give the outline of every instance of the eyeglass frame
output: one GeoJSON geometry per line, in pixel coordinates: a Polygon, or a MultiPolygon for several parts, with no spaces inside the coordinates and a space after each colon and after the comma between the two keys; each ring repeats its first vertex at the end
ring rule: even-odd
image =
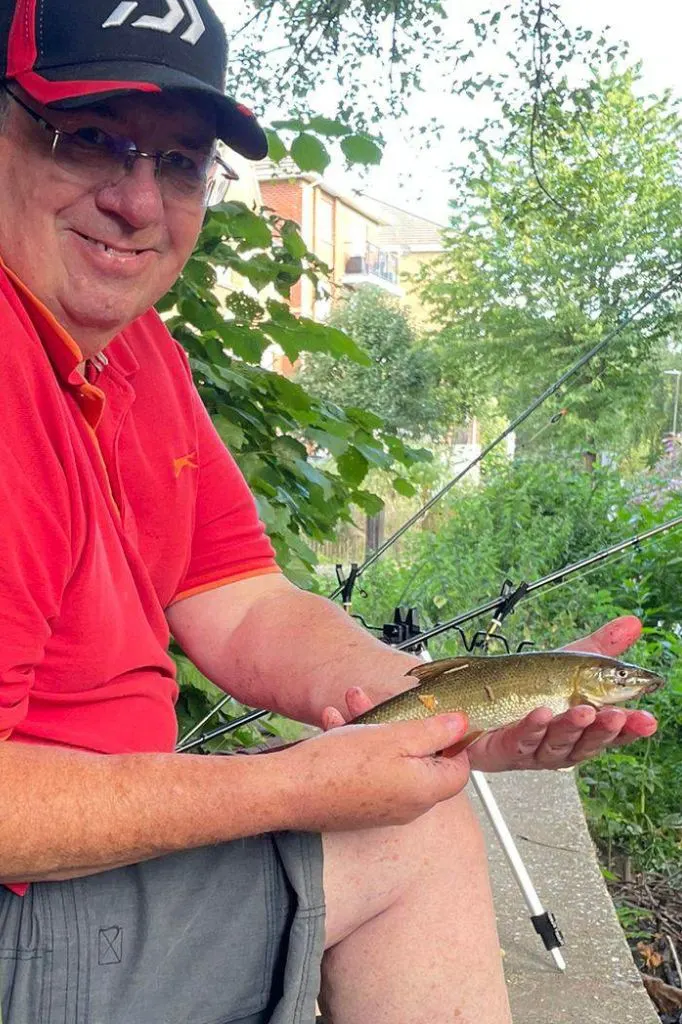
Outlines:
{"type": "MultiPolygon", "coordinates": [[[[121,152],[124,154],[123,176],[131,171],[136,160],[140,158],[153,160],[155,176],[158,180],[162,161],[167,160],[170,154],[182,152],[178,150],[155,151],[150,153],[140,150],[132,139],[110,132],[105,129],[98,129],[117,142],[131,144],[121,152]],[[128,167],[128,160],[132,161],[128,167]]],[[[10,89],[7,83],[3,83],[1,88],[42,128],[53,133],[51,149],[52,158],[56,160],[55,153],[60,137],[67,138],[74,138],[76,134],[57,127],[28,105],[15,93],[10,89]]],[[[228,180],[233,181],[239,180],[239,174],[215,152],[212,156],[212,166],[217,165],[228,180]]],[[[204,186],[205,193],[203,202],[207,207],[210,194],[210,177],[207,173],[204,186]]]]}

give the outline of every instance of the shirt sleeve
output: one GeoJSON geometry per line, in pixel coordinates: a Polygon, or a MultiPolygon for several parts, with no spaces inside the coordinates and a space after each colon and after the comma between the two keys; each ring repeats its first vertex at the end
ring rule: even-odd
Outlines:
{"type": "Polygon", "coordinates": [[[59,612],[71,566],[70,501],[63,471],[51,442],[49,427],[38,417],[32,402],[23,400],[21,389],[15,383],[5,389],[3,428],[0,432],[0,738],[6,738],[26,716],[36,668],[43,659],[46,645],[52,633],[52,623],[59,612]]]}
{"type": "Polygon", "coordinates": [[[251,576],[280,571],[275,561],[273,548],[258,517],[255,501],[238,466],[215,429],[196,389],[192,384],[196,409],[198,464],[198,488],[190,565],[171,603],[208,589],[251,576]]]}

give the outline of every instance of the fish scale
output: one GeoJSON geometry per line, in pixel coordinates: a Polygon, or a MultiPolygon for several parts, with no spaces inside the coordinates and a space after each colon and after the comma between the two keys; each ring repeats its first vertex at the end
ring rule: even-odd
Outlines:
{"type": "Polygon", "coordinates": [[[651,671],[606,656],[572,652],[527,652],[522,654],[444,659],[417,666],[407,675],[417,677],[418,685],[392,697],[354,719],[355,724],[379,724],[397,721],[423,719],[444,712],[463,711],[468,715],[470,732],[478,732],[508,724],[521,718],[537,707],[549,707],[554,714],[560,714],[578,704],[589,704],[596,707],[621,703],[659,688],[664,681],[651,671]]]}

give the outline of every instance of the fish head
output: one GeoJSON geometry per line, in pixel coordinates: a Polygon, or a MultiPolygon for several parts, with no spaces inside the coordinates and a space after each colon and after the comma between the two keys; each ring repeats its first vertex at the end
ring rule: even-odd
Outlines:
{"type": "Polygon", "coordinates": [[[588,658],[584,666],[580,667],[577,674],[575,698],[577,703],[585,703],[597,707],[626,702],[645,693],[652,693],[664,685],[664,679],[653,672],[644,668],[606,657],[588,658]]]}

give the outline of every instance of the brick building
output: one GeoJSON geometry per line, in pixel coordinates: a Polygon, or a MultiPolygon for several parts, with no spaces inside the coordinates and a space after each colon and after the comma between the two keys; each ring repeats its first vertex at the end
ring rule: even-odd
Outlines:
{"type": "Polygon", "coordinates": [[[305,279],[291,291],[292,311],[321,321],[327,318],[330,306],[346,288],[372,283],[399,297],[403,294],[398,281],[398,260],[393,252],[378,245],[375,240],[376,232],[388,224],[387,219],[373,204],[361,197],[337,190],[318,175],[301,172],[290,159],[277,164],[264,160],[256,168],[263,205],[299,224],[302,236],[309,249],[329,267],[331,294],[327,300],[316,299],[312,283],[305,279]]]}

